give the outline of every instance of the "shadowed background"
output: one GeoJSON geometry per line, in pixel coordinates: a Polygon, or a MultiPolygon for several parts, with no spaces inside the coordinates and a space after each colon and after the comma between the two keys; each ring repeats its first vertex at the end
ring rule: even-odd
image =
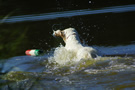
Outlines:
{"type": "MultiPolygon", "coordinates": [[[[27,21],[15,23],[7,23],[1,22],[0,25],[0,57],[1,59],[5,59],[11,57],[20,55],[24,55],[25,50],[30,49],[41,49],[45,51],[46,52],[50,50],[50,49],[54,47],[58,47],[61,42],[64,46],[62,39],[58,38],[58,39],[53,37],[52,34],[53,30],[60,29],[64,29],[70,27],[71,27],[75,28],[79,32],[81,39],[85,41],[86,44],[91,45],[96,45],[100,46],[101,45],[106,46],[119,45],[123,45],[127,44],[134,43],[135,39],[134,32],[135,34],[135,26],[134,28],[135,22],[135,12],[133,11],[131,12],[109,13],[105,13],[89,15],[77,16],[72,17],[60,18],[50,20],[32,21],[27,22],[27,21]]],[[[101,0],[103,1],[95,0],[70,0],[66,1],[60,0],[51,0],[47,1],[43,0],[36,1],[30,0],[0,0],[0,19],[2,20],[10,17],[13,16],[28,15],[45,13],[58,12],[68,11],[75,10],[88,9],[95,10],[100,9],[106,7],[117,6],[130,5],[135,4],[135,2],[132,0],[125,1],[121,0],[101,0]]]]}

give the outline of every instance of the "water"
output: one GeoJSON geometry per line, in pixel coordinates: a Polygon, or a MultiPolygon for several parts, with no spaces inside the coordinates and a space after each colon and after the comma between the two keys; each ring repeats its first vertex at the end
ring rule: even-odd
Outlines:
{"type": "Polygon", "coordinates": [[[95,14],[110,13],[117,13],[126,12],[135,11],[135,5],[127,5],[123,6],[116,6],[103,8],[99,10],[93,10],[89,9],[81,10],[68,11],[60,12],[48,13],[33,15],[28,15],[18,16],[6,17],[2,20],[0,20],[1,23],[13,23],[25,21],[32,21],[45,20],[49,20],[58,18],[71,17],[75,16],[88,15],[95,14]]]}
{"type": "Polygon", "coordinates": [[[135,87],[135,77],[134,79],[135,71],[135,45],[128,45],[126,46],[105,47],[98,46],[94,47],[96,48],[102,52],[107,55],[114,55],[112,56],[98,57],[98,58],[90,60],[82,60],[79,62],[74,62],[75,58],[74,54],[70,52],[64,50],[63,46],[61,46],[57,48],[53,51],[55,53],[50,52],[50,55],[45,54],[42,56],[35,57],[27,56],[23,56],[13,57],[9,59],[8,58],[4,64],[3,63],[2,73],[6,73],[6,74],[2,76],[1,85],[1,89],[5,90],[6,89],[28,89],[33,90],[40,89],[38,90],[49,89],[79,89],[79,90],[86,89],[107,89],[111,90],[116,89],[134,89],[135,87]],[[128,52],[128,54],[126,54],[122,57],[117,54],[121,54],[123,55],[122,51],[128,52]],[[8,81],[3,81],[5,80],[10,80],[8,81]],[[60,62],[59,64],[56,62],[60,62]]]}
{"type": "MultiPolygon", "coordinates": [[[[134,28],[134,5],[128,5],[126,6],[121,6],[108,8],[104,8],[99,10],[92,11],[93,15],[87,14],[88,10],[82,10],[82,16],[76,15],[76,10],[71,12],[74,17],[70,17],[66,16],[67,12],[61,12],[61,14],[65,16],[58,16],[63,18],[57,18],[50,20],[50,18],[46,20],[46,19],[39,21],[39,18],[34,19],[35,15],[30,15],[33,21],[29,22],[26,22],[27,20],[23,18],[29,18],[29,16],[18,16],[10,17],[2,21],[0,29],[2,34],[0,35],[1,41],[0,48],[1,52],[0,69],[0,89],[5,90],[50,90],[55,90],[59,89],[72,90],[70,89],[77,90],[116,90],[114,89],[135,90],[135,59],[134,28]],[[64,44],[62,40],[58,38],[57,39],[52,36],[52,29],[63,29],[68,27],[72,27],[76,28],[80,35],[82,39],[83,43],[93,47],[93,48],[97,49],[101,56],[94,59],[88,60],[82,60],[77,62],[75,54],[66,50],[63,48],[64,44]],[[46,52],[43,55],[35,57],[29,56],[24,55],[25,50],[30,49],[42,49],[46,52]],[[108,10],[113,10],[111,12],[117,12],[116,7],[117,8],[119,13],[108,13],[108,10]],[[20,18],[21,22],[18,22],[18,18],[20,18]],[[100,12],[100,15],[98,11],[102,11],[102,15],[100,12]],[[122,13],[118,10],[123,10],[122,13]],[[10,19],[12,21],[9,23],[10,19]],[[130,7],[127,9],[125,8],[130,7]]],[[[53,16],[57,13],[49,13],[53,16]]],[[[40,15],[44,17],[44,14],[40,14],[40,15]]]]}

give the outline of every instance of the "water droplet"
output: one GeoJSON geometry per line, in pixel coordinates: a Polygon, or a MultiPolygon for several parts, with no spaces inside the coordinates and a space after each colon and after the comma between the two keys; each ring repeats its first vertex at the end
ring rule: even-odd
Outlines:
{"type": "Polygon", "coordinates": [[[89,3],[92,3],[92,1],[89,1],[89,3]]]}
{"type": "Polygon", "coordinates": [[[96,27],[96,25],[93,26],[96,27]]]}
{"type": "Polygon", "coordinates": [[[85,33],[82,34],[85,35],[85,33]]]}
{"type": "Polygon", "coordinates": [[[47,45],[49,43],[44,43],[47,45]]]}

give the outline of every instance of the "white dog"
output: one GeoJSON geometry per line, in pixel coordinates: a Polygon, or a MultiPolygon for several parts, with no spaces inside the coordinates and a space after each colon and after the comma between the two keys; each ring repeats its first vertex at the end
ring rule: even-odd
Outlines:
{"type": "Polygon", "coordinates": [[[60,37],[58,36],[62,37],[65,43],[65,49],[69,50],[76,53],[76,56],[78,60],[85,59],[90,59],[98,57],[97,56],[97,52],[94,48],[90,47],[86,47],[81,44],[77,31],[73,28],[68,28],[64,30],[58,30],[53,32],[54,37],[55,36],[56,36],[60,37]]]}

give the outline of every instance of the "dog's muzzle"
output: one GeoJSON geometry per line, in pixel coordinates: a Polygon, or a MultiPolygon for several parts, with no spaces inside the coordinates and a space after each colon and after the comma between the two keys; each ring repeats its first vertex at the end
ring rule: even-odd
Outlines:
{"type": "Polygon", "coordinates": [[[61,36],[61,31],[59,30],[55,31],[53,31],[53,35],[54,37],[59,36],[61,36]]]}
{"type": "Polygon", "coordinates": [[[55,36],[56,32],[56,31],[53,30],[53,36],[56,37],[56,34],[55,36]]]}

